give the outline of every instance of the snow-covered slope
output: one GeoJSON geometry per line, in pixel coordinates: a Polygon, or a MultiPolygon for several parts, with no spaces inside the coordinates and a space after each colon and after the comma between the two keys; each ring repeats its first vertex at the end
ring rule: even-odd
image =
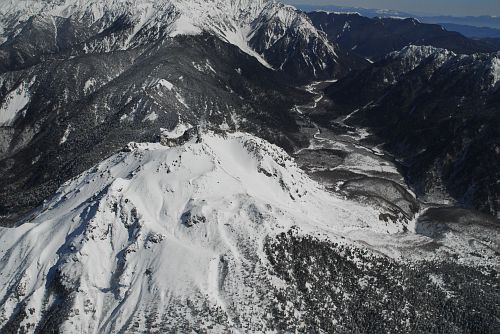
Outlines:
{"type": "MultiPolygon", "coordinates": [[[[325,62],[336,56],[333,47],[324,36],[317,31],[307,16],[294,8],[273,1],[263,0],[108,0],[81,1],[77,0],[49,1],[36,0],[18,1],[4,0],[0,7],[0,24],[4,30],[3,39],[15,36],[23,27],[23,22],[31,18],[36,17],[55,26],[54,34],[63,33],[58,26],[60,18],[70,19],[92,28],[98,33],[117,28],[117,22],[126,28],[124,33],[114,34],[103,41],[98,39],[87,42],[86,51],[105,51],[130,48],[169,36],[200,34],[206,32],[213,34],[228,42],[237,46],[243,51],[254,56],[267,66],[270,66],[261,55],[276,45],[285,34],[293,32],[294,37],[308,42],[313,40],[320,44],[326,56],[325,62]],[[259,43],[257,52],[255,46],[249,41],[262,29],[266,29],[265,43],[259,43]]],[[[285,57],[283,63],[289,60],[285,57]]]]}
{"type": "Polygon", "coordinates": [[[8,94],[6,96],[3,103],[0,107],[0,126],[7,126],[13,123],[13,122],[23,111],[26,106],[30,100],[29,88],[29,84],[21,83],[17,88],[8,94]]]}
{"type": "Polygon", "coordinates": [[[491,61],[491,65],[490,69],[491,75],[493,79],[492,81],[492,85],[493,87],[497,87],[499,82],[500,82],[500,52],[498,53],[497,53],[495,57],[493,57],[491,61]]]}
{"type": "Polygon", "coordinates": [[[458,55],[450,50],[428,46],[409,45],[398,51],[392,52],[387,55],[385,59],[386,62],[398,62],[399,70],[397,75],[401,76],[411,71],[425,63],[431,64],[435,71],[441,68],[451,71],[456,70],[457,67],[473,66],[475,70],[477,78],[479,82],[484,82],[484,89],[495,88],[500,78],[500,52],[487,54],[463,55],[458,55]]]}
{"type": "Polygon", "coordinates": [[[404,74],[412,70],[421,65],[422,62],[430,57],[432,57],[436,67],[440,66],[447,60],[457,55],[456,54],[448,50],[431,46],[424,46],[410,45],[401,49],[403,50],[393,52],[388,54],[386,58],[394,61],[399,60],[402,68],[400,74],[404,74]]]}
{"type": "MultiPolygon", "coordinates": [[[[334,240],[339,232],[346,236],[350,230],[377,233],[398,232],[403,227],[380,222],[375,210],[330,195],[306,176],[282,150],[258,138],[244,134],[234,134],[225,136],[204,135],[200,144],[194,139],[180,147],[169,148],[156,144],[130,144],[130,152],[119,153],[64,185],[53,199],[27,223],[13,229],[1,229],[0,234],[0,297],[1,301],[0,328],[10,318],[18,305],[23,305],[28,313],[21,323],[28,328],[30,323],[39,326],[57,305],[67,303],[68,314],[60,314],[63,332],[101,333],[128,328],[131,318],[143,323],[145,313],[156,311],[160,319],[168,312],[175,313],[187,299],[200,305],[207,302],[210,308],[218,308],[228,317],[237,314],[249,322],[258,322],[265,317],[264,309],[252,308],[242,302],[248,298],[259,298],[258,290],[269,283],[263,246],[266,237],[285,231],[295,225],[305,232],[325,234],[334,240]]],[[[261,305],[271,301],[252,301],[261,305]]]]}
{"type": "Polygon", "coordinates": [[[130,144],[126,149],[65,184],[29,221],[15,228],[0,231],[0,328],[25,328],[27,332],[59,330],[65,333],[100,333],[149,331],[153,328],[172,331],[190,328],[221,331],[232,329],[256,331],[268,328],[267,321],[274,321],[267,308],[275,303],[273,293],[287,285],[275,276],[263,248],[280,233],[294,229],[298,234],[314,236],[330,243],[363,245],[396,256],[415,252],[414,246],[426,244],[430,238],[404,233],[405,226],[382,221],[375,209],[334,196],[306,176],[283,150],[256,137],[241,133],[219,135],[208,133],[192,137],[183,145],[170,148],[159,144],[130,144]]]}

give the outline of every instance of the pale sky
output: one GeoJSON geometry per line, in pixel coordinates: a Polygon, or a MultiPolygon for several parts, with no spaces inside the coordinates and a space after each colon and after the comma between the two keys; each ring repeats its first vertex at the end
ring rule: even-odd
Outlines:
{"type": "Polygon", "coordinates": [[[469,15],[474,16],[483,15],[500,16],[500,0],[284,0],[282,1],[290,4],[325,5],[332,5],[352,7],[360,7],[372,9],[388,9],[418,13],[423,13],[443,15],[465,16],[469,15]]]}

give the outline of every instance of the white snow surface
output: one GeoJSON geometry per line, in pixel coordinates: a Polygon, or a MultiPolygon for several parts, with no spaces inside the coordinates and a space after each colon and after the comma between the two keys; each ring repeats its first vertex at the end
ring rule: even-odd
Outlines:
{"type": "Polygon", "coordinates": [[[174,88],[174,85],[170,82],[164,79],[160,79],[158,82],[158,85],[165,88],[170,91],[174,88]]]}
{"type": "Polygon", "coordinates": [[[0,126],[10,126],[23,112],[30,101],[29,84],[22,83],[15,89],[8,94],[6,96],[3,101],[0,101],[0,126]]]}
{"type": "Polygon", "coordinates": [[[492,86],[495,88],[498,86],[500,86],[499,81],[500,83],[500,51],[496,56],[492,58],[491,65],[491,73],[493,78],[492,82],[492,86]]]}
{"type": "Polygon", "coordinates": [[[9,318],[20,301],[35,311],[23,320],[23,324],[38,322],[54,301],[52,286],[56,272],[63,287],[69,291],[73,303],[71,315],[61,328],[64,333],[98,333],[120,331],[130,319],[142,319],[146,311],[153,309],[161,315],[170,306],[184,303],[187,298],[204,301],[225,311],[228,305],[234,305],[246,321],[264,321],[263,308],[245,309],[241,298],[251,298],[240,292],[255,289],[245,278],[254,275],[267,264],[262,245],[265,239],[296,225],[302,233],[309,233],[333,240],[352,240],[373,243],[379,235],[400,234],[402,226],[382,224],[375,209],[335,197],[305,175],[285,152],[259,138],[243,133],[223,135],[205,134],[201,143],[189,142],[179,147],[169,148],[156,144],[129,144],[131,151],[117,154],[63,185],[54,197],[27,222],[15,228],[0,228],[0,328],[9,318]],[[230,266],[227,275],[221,282],[219,265],[222,258],[230,266]],[[246,266],[252,262],[258,267],[249,271],[246,266]]]}
{"type": "Polygon", "coordinates": [[[189,129],[193,127],[189,124],[190,123],[186,124],[182,123],[179,119],[179,123],[176,126],[176,127],[171,130],[161,128],[160,131],[162,136],[166,138],[179,138],[189,129]]]}
{"type": "Polygon", "coordinates": [[[71,130],[71,126],[68,126],[65,131],[63,135],[63,136],[60,141],[60,145],[64,144],[68,139],[72,129],[71,130]]]}

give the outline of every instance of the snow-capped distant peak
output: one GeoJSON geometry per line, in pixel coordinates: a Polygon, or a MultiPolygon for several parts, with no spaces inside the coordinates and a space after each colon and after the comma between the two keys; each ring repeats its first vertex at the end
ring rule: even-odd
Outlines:
{"type": "Polygon", "coordinates": [[[362,16],[359,12],[353,11],[338,11],[320,10],[315,10],[315,12],[328,14],[341,15],[349,15],[362,16]]]}
{"type": "Polygon", "coordinates": [[[455,55],[454,53],[448,50],[440,48],[432,47],[434,46],[409,45],[398,51],[393,52],[388,55],[388,57],[393,58],[407,58],[424,59],[432,55],[438,54],[442,54],[455,55]]]}
{"type": "Polygon", "coordinates": [[[446,49],[437,48],[432,46],[424,46],[410,45],[403,48],[402,50],[393,52],[387,55],[387,58],[392,59],[397,59],[401,61],[404,67],[406,72],[410,71],[414,69],[422,63],[422,61],[430,57],[433,57],[433,61],[435,62],[436,66],[440,66],[444,64],[447,60],[457,55],[456,54],[446,49]]]}
{"type": "Polygon", "coordinates": [[[490,71],[493,78],[492,82],[492,86],[495,88],[499,86],[500,86],[500,52],[499,52],[492,58],[491,63],[490,71]]]}

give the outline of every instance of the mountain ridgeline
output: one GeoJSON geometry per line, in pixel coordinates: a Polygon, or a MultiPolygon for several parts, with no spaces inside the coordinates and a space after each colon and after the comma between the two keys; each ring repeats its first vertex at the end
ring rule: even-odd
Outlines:
{"type": "Polygon", "coordinates": [[[413,18],[394,18],[386,17],[368,18],[355,13],[334,13],[318,11],[307,13],[314,25],[326,33],[330,41],[337,44],[342,48],[352,53],[375,61],[381,59],[390,52],[399,50],[409,45],[432,46],[442,48],[461,54],[488,53],[500,50],[498,47],[484,41],[469,39],[454,31],[448,31],[440,25],[434,24],[424,24],[413,18]]]}
{"type": "Polygon", "coordinates": [[[500,276],[500,54],[495,43],[470,39],[436,25],[423,24],[414,19],[368,18],[349,13],[305,12],[279,2],[264,0],[0,0],[0,333],[125,333],[224,332],[365,333],[500,333],[500,295],[497,282],[500,276]]]}
{"type": "Polygon", "coordinates": [[[307,15],[289,6],[267,1],[211,1],[209,6],[203,1],[92,1],[84,2],[69,1],[4,1],[0,14],[3,42],[0,46],[0,74],[2,112],[0,130],[0,168],[3,176],[0,182],[0,213],[7,220],[16,218],[37,205],[69,177],[76,175],[132,140],[149,140],[158,134],[159,125],[169,128],[181,121],[193,124],[208,122],[256,133],[290,150],[301,145],[303,139],[295,135],[298,127],[288,110],[305,100],[308,94],[294,88],[306,81],[345,77],[352,71],[370,67],[365,58],[378,59],[409,44],[428,44],[438,47],[448,47],[456,53],[490,52],[492,47],[443,30],[440,26],[421,24],[414,20],[370,19],[357,15],[314,12],[307,15]]]}

